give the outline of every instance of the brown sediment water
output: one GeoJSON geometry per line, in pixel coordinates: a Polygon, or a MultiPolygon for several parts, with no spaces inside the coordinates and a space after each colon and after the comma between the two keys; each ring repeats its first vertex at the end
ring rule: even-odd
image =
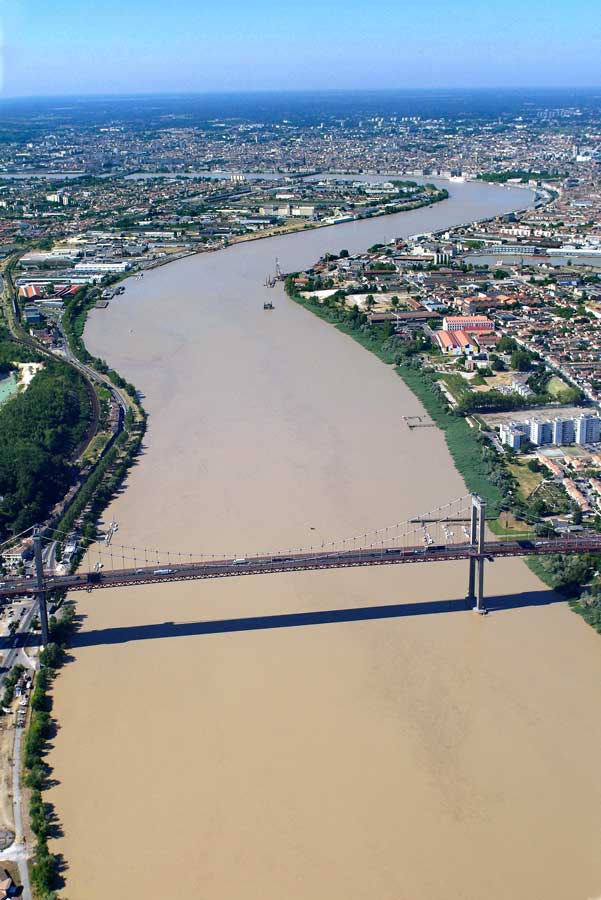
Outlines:
{"type": "MultiPolygon", "coordinates": [[[[208,900],[455,900],[586,899],[601,894],[601,777],[596,759],[601,742],[601,643],[598,636],[562,604],[553,601],[521,561],[503,561],[487,567],[487,592],[505,607],[482,619],[463,609],[466,589],[465,563],[289,574],[97,592],[77,598],[84,625],[54,692],[59,731],[49,757],[57,784],[49,793],[65,831],[52,846],[68,860],[66,895],[72,900],[154,896],[158,891],[208,900]]],[[[141,389],[150,417],[145,451],[106,516],[120,523],[115,542],[185,553],[241,556],[257,550],[304,546],[400,521],[466,493],[438,429],[407,429],[400,418],[423,410],[395,373],[351,340],[263,283],[277,256],[284,271],[308,267],[324,250],[360,249],[386,237],[429,230],[517,207],[524,195],[484,185],[451,185],[452,199],[432,209],[246,244],[180,261],[129,283],[124,297],[92,316],[86,334],[88,345],[141,389]],[[274,313],[262,311],[266,295],[274,300],[274,313]]]]}

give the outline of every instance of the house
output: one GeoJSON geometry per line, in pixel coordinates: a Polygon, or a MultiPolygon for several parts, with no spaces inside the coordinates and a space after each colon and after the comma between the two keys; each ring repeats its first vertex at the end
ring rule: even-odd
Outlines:
{"type": "Polygon", "coordinates": [[[528,376],[515,374],[511,380],[510,385],[511,391],[526,399],[530,398],[534,395],[534,391],[529,386],[527,382],[528,376]]]}
{"type": "Polygon", "coordinates": [[[495,332],[479,332],[472,335],[481,351],[490,351],[495,349],[501,338],[499,334],[495,332]]]}

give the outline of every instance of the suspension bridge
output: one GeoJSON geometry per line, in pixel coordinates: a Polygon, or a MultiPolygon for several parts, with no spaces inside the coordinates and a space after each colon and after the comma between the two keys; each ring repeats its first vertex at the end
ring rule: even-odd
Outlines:
{"type": "Polygon", "coordinates": [[[127,586],[315,570],[468,560],[466,601],[477,613],[485,613],[484,580],[485,563],[499,558],[601,552],[601,533],[585,532],[558,537],[541,538],[533,534],[519,537],[489,537],[486,528],[486,502],[477,495],[465,495],[423,515],[354,537],[281,551],[221,556],[143,549],[114,543],[115,527],[111,526],[104,537],[91,542],[86,551],[85,563],[87,570],[64,575],[44,569],[42,545],[61,537],[55,531],[45,535],[37,528],[27,530],[33,532],[35,576],[8,577],[0,585],[0,600],[26,595],[37,597],[43,644],[48,642],[47,595],[54,592],[105,589],[127,586]]]}

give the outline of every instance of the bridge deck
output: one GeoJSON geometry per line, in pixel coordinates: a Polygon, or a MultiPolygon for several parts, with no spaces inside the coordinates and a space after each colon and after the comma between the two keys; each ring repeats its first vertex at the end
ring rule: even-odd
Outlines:
{"type": "MultiPolygon", "coordinates": [[[[45,583],[46,590],[88,590],[133,585],[267,574],[287,572],[382,565],[412,564],[483,558],[488,559],[542,555],[554,553],[569,554],[601,552],[601,535],[590,534],[586,536],[517,541],[500,540],[486,542],[480,554],[476,545],[467,542],[444,545],[419,546],[309,553],[189,562],[180,564],[150,566],[105,570],[98,572],[48,577],[45,583]]],[[[36,585],[32,579],[20,577],[0,582],[0,598],[36,594],[36,585]]]]}

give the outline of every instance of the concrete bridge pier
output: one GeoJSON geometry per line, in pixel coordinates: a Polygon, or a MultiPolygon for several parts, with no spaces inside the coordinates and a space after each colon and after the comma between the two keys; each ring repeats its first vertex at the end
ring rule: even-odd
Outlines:
{"type": "Polygon", "coordinates": [[[479,614],[486,614],[486,609],[484,605],[484,569],[485,559],[484,555],[486,512],[486,503],[480,496],[473,494],[472,499],[470,526],[470,542],[477,552],[469,559],[468,591],[467,600],[472,606],[473,611],[479,614]]]}
{"type": "Polygon", "coordinates": [[[41,536],[38,525],[33,531],[34,556],[36,575],[36,591],[38,606],[38,611],[41,629],[41,642],[43,646],[47,646],[49,639],[49,632],[45,584],[44,577],[41,541],[41,536]]]}

